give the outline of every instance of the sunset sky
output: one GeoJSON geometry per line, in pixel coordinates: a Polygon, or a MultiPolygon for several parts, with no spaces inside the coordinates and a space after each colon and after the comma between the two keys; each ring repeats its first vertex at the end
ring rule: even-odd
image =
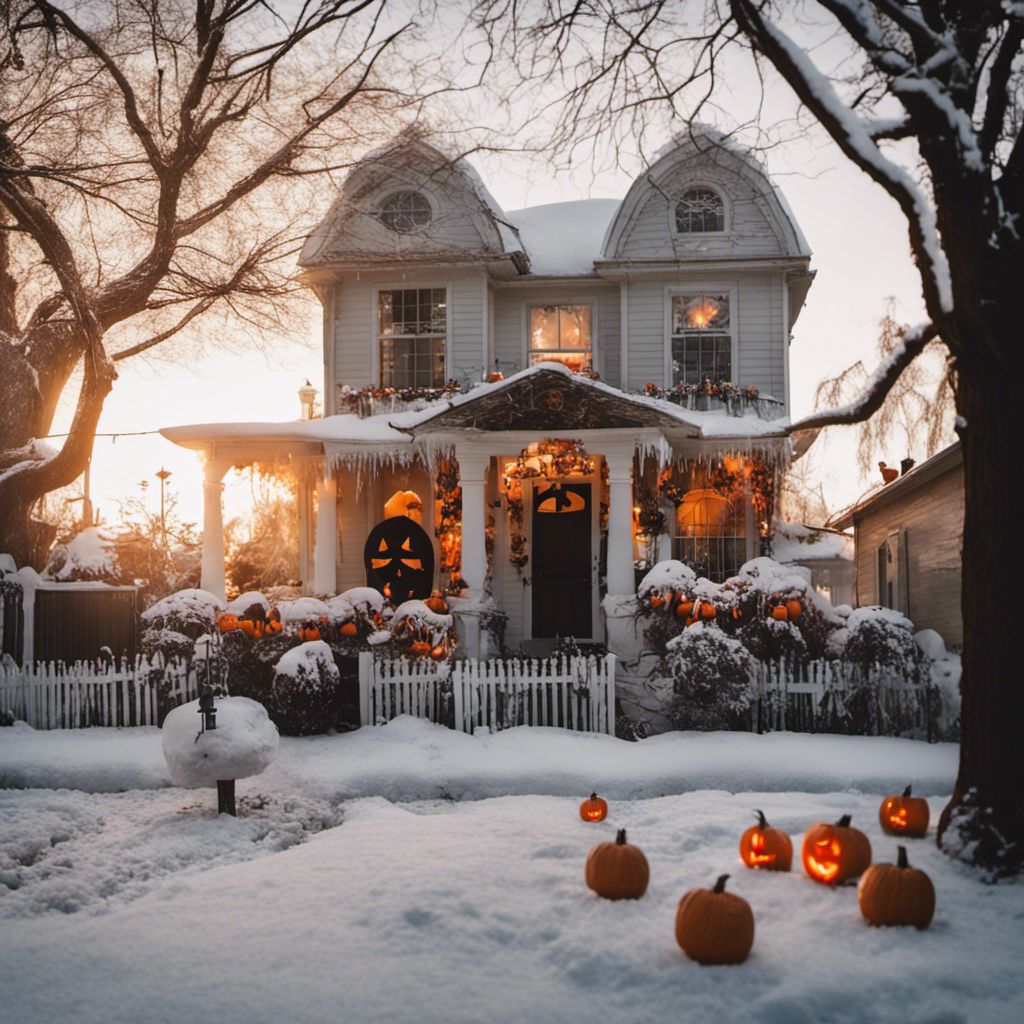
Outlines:
{"type": "MultiPolygon", "coordinates": [[[[914,323],[922,309],[918,277],[909,255],[905,224],[894,202],[847,161],[816,125],[788,123],[797,112],[788,87],[770,78],[761,125],[783,124],[782,143],[764,154],[766,165],[790,203],[811,246],[817,276],[794,332],[790,363],[793,412],[797,417],[811,410],[818,381],[862,358],[873,366],[877,322],[892,295],[898,319],[914,323]]],[[[101,433],[151,431],[173,424],[243,420],[286,420],[298,416],[297,389],[306,377],[320,388],[323,383],[320,337],[302,330],[278,340],[269,351],[222,351],[220,327],[212,330],[203,352],[181,363],[168,352],[148,362],[139,359],[119,365],[120,377],[107,401],[99,429],[101,433]]],[[[150,501],[158,505],[159,489],[154,474],[162,465],[172,472],[169,484],[177,493],[185,519],[201,519],[201,472],[196,456],[152,433],[143,436],[96,439],[91,493],[104,521],[117,520],[116,502],[144,479],[150,480],[150,501]]],[[[472,158],[488,187],[504,209],[589,197],[622,197],[643,165],[640,155],[624,154],[624,167],[595,173],[585,161],[573,172],[556,171],[541,157],[488,155],[472,158]]],[[[834,509],[852,501],[869,484],[859,476],[854,462],[852,431],[839,429],[819,441],[811,453],[834,509]]],[[[754,114],[758,91],[745,58],[737,57],[719,92],[717,108],[701,116],[727,130],[754,114]]],[[[248,483],[229,480],[225,498],[228,518],[248,508],[248,483]]],[[[469,100],[465,113],[470,123],[486,100],[469,100]]],[[[318,217],[330,204],[333,190],[325,183],[318,217]]],[[[879,458],[898,463],[905,450],[879,452],[879,458]]],[[[64,429],[70,414],[70,402],[54,426],[54,433],[64,429]]],[[[530,105],[528,96],[513,106],[516,117],[530,105]]],[[[827,53],[828,42],[819,55],[823,64],[842,55],[827,53]]],[[[666,124],[663,141],[673,130],[666,124]]]]}

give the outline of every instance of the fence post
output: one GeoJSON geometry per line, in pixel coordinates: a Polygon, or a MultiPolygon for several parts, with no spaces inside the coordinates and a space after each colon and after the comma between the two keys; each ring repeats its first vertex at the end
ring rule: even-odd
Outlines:
{"type": "Polygon", "coordinates": [[[358,657],[359,708],[360,712],[360,726],[370,725],[370,684],[373,671],[373,653],[369,651],[360,651],[358,657]]]}
{"type": "Polygon", "coordinates": [[[463,673],[464,660],[453,665],[452,674],[454,727],[456,731],[466,731],[464,708],[463,673]]]}

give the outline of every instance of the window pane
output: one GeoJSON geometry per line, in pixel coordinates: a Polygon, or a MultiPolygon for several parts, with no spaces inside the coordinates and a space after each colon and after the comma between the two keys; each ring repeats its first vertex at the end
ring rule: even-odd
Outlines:
{"type": "Polygon", "coordinates": [[[557,350],[559,346],[558,323],[558,306],[543,306],[541,307],[532,307],[530,313],[530,346],[534,349],[546,349],[557,350]]]}
{"type": "Polygon", "coordinates": [[[378,324],[380,339],[382,386],[403,387],[441,387],[445,382],[444,356],[447,327],[446,289],[442,288],[428,289],[403,289],[380,291],[378,297],[378,324]]]}
{"type": "Polygon", "coordinates": [[[686,191],[676,205],[675,214],[677,231],[682,233],[724,231],[724,203],[721,197],[711,189],[697,188],[686,191]]]}
{"type": "Polygon", "coordinates": [[[565,306],[559,307],[559,326],[560,348],[565,349],[589,349],[591,345],[591,306],[565,306]]]}
{"type": "Polygon", "coordinates": [[[680,334],[686,331],[719,331],[729,328],[730,322],[729,294],[702,294],[678,295],[673,296],[672,315],[672,329],[674,334],[680,334]]]}

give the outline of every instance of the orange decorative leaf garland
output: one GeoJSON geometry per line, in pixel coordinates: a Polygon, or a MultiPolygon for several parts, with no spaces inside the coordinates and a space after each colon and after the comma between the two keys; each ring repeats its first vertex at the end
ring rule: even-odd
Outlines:
{"type": "Polygon", "coordinates": [[[748,903],[736,894],[725,892],[725,883],[730,876],[726,874],[719,877],[712,889],[701,888],[689,890],[682,898],[677,909],[675,928],[677,942],[687,956],[703,965],[738,964],[746,960],[753,945],[755,929],[754,916],[748,903]]]}
{"type": "Polygon", "coordinates": [[[802,861],[808,875],[820,884],[835,885],[861,875],[871,862],[872,854],[869,840],[864,833],[850,826],[851,815],[843,815],[836,824],[819,823],[812,825],[805,834],[802,850],[802,861]]]}
{"type": "Polygon", "coordinates": [[[766,870],[790,871],[792,859],[792,843],[788,834],[778,829],[770,827],[762,811],[757,810],[758,824],[747,829],[741,837],[739,847],[741,857],[745,865],[751,868],[766,870]]]}
{"type": "Polygon", "coordinates": [[[882,830],[889,834],[913,837],[923,837],[926,833],[930,816],[929,806],[926,799],[912,796],[912,788],[909,784],[901,795],[890,795],[885,798],[879,808],[879,819],[882,830]]]}

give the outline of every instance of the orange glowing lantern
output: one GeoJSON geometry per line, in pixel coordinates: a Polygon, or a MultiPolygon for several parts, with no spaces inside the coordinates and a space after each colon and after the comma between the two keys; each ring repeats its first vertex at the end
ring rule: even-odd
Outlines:
{"type": "Polygon", "coordinates": [[[678,508],[677,517],[680,533],[685,536],[698,537],[714,536],[718,534],[730,511],[730,502],[725,496],[710,488],[701,488],[685,492],[678,508]]]}
{"type": "Polygon", "coordinates": [[[590,797],[582,802],[579,808],[579,813],[582,820],[590,822],[598,822],[604,820],[608,812],[607,802],[603,799],[597,796],[596,792],[592,792],[590,797]]]}
{"type": "Polygon", "coordinates": [[[872,853],[869,840],[864,833],[850,826],[851,815],[844,815],[835,824],[819,823],[811,826],[805,834],[802,850],[802,861],[807,874],[814,880],[822,884],[837,885],[844,881],[860,876],[871,863],[872,853]]]}
{"type": "Polygon", "coordinates": [[[922,930],[928,927],[934,915],[935,903],[934,886],[926,873],[909,865],[906,848],[899,845],[897,864],[878,863],[868,867],[858,886],[858,902],[862,913],[869,924],[877,926],[903,926],[912,925],[922,930]]]}
{"type": "Polygon", "coordinates": [[[585,866],[585,880],[588,887],[602,897],[610,900],[637,899],[645,894],[649,880],[649,867],[646,857],[640,849],[627,843],[626,829],[619,829],[615,842],[602,842],[593,847],[588,855],[585,866]]]}
{"type": "Polygon", "coordinates": [[[913,837],[923,837],[926,833],[930,816],[930,810],[926,799],[912,796],[912,788],[909,784],[901,795],[890,795],[885,798],[879,808],[879,819],[882,830],[889,834],[913,837]]]}
{"type": "Polygon", "coordinates": [[[770,827],[761,810],[755,812],[758,818],[758,824],[747,829],[741,837],[739,847],[742,860],[750,868],[766,870],[790,871],[792,859],[792,843],[788,834],[778,829],[770,827]]]}
{"type": "Polygon", "coordinates": [[[725,884],[730,875],[721,875],[711,889],[692,889],[682,897],[677,909],[675,929],[677,942],[688,957],[703,965],[738,964],[746,960],[753,945],[755,929],[753,913],[748,903],[737,895],[725,892],[725,884]]]}

